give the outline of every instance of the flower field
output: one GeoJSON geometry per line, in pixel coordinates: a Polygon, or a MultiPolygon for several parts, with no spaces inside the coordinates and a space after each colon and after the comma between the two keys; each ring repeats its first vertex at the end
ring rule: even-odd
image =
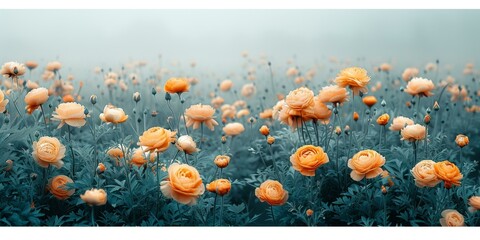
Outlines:
{"type": "Polygon", "coordinates": [[[455,68],[439,60],[416,66],[360,59],[349,61],[327,58],[308,64],[299,64],[293,59],[275,59],[243,52],[238,57],[243,63],[232,73],[224,76],[213,72],[199,72],[196,61],[179,67],[158,62],[130,61],[123,64],[91,68],[88,80],[76,79],[71,70],[76,66],[65,66],[62,62],[33,60],[5,62],[0,69],[3,79],[0,94],[0,225],[6,226],[480,226],[479,145],[480,107],[479,70],[471,62],[455,68]]]}

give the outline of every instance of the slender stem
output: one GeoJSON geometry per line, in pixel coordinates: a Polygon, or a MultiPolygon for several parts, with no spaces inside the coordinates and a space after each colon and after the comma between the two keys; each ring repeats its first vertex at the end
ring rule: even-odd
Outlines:
{"type": "Polygon", "coordinates": [[[383,200],[384,213],[383,224],[385,226],[387,226],[387,206],[386,202],[387,198],[386,195],[384,195],[383,200]]]}
{"type": "Polygon", "coordinates": [[[223,219],[224,203],[224,196],[221,196],[221,204],[220,219],[220,226],[224,225],[223,224],[223,219]]]}
{"type": "Polygon", "coordinates": [[[203,138],[204,132],[204,124],[202,121],[201,126],[201,135],[199,143],[199,148],[202,149],[203,138]]]}
{"type": "Polygon", "coordinates": [[[186,151],[185,153],[184,151],[185,159],[186,164],[190,165],[188,159],[186,151]]]}
{"type": "Polygon", "coordinates": [[[282,178],[281,180],[279,172],[276,162],[272,148],[272,147],[269,143],[269,146],[270,154],[272,158],[272,162],[274,169],[275,174],[277,178],[280,182],[282,182],[282,178]]]}
{"type": "Polygon", "coordinates": [[[183,102],[180,96],[180,94],[178,94],[181,104],[182,108],[181,111],[182,109],[183,121],[184,119],[185,130],[187,135],[189,134],[186,122],[186,120],[184,112],[184,108],[183,104],[184,106],[184,100],[183,102]]]}
{"type": "Polygon", "coordinates": [[[271,211],[273,224],[276,225],[276,222],[274,212],[273,205],[270,205],[270,209],[271,211]]]}
{"type": "Polygon", "coordinates": [[[175,155],[170,162],[170,166],[176,158],[178,154],[180,151],[181,150],[177,150],[176,154],[175,155]]]}
{"type": "Polygon", "coordinates": [[[425,141],[425,159],[428,159],[428,125],[426,125],[425,128],[426,128],[425,141]]]}
{"type": "Polygon", "coordinates": [[[159,170],[160,156],[160,152],[157,152],[156,170],[156,176],[157,182],[156,186],[157,190],[156,207],[156,213],[158,216],[159,208],[160,190],[160,179],[159,170]]]}
{"type": "Polygon", "coordinates": [[[72,179],[75,179],[75,157],[72,144],[71,137],[71,130],[70,125],[67,125],[68,131],[68,138],[70,150],[71,151],[72,161],[71,171],[72,175],[72,179]]]}
{"type": "Polygon", "coordinates": [[[47,128],[48,130],[48,125],[46,119],[45,114],[42,103],[40,106],[44,121],[46,129],[47,128]]]}
{"type": "Polygon", "coordinates": [[[341,182],[340,180],[339,163],[339,144],[338,146],[339,140],[339,136],[337,136],[336,141],[336,170],[337,180],[340,187],[341,182]]]}
{"type": "Polygon", "coordinates": [[[417,162],[417,143],[418,142],[414,141],[411,143],[413,144],[414,156],[414,164],[411,166],[414,166],[417,162]]]}
{"type": "Polygon", "coordinates": [[[319,137],[318,128],[317,121],[313,121],[314,128],[316,136],[317,144],[319,147],[320,145],[320,141],[319,137]]]}
{"type": "MultiPolygon", "coordinates": [[[[170,110],[172,114],[173,120],[173,126],[177,125],[176,124],[176,116],[173,110],[170,105],[170,101],[168,99],[167,102],[167,106],[170,110]]],[[[177,128],[178,130],[178,125],[177,128]]]]}
{"type": "Polygon", "coordinates": [[[95,213],[94,206],[92,206],[91,209],[91,222],[92,226],[96,226],[95,221],[95,213]]]}
{"type": "Polygon", "coordinates": [[[213,209],[213,226],[215,226],[216,218],[216,206],[218,194],[215,194],[213,209]]]}

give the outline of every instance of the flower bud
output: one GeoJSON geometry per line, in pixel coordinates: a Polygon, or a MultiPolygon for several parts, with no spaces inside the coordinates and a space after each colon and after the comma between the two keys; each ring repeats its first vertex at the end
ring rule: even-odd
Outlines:
{"type": "Polygon", "coordinates": [[[91,95],[90,100],[90,101],[94,106],[97,102],[97,96],[95,95],[91,95]]]}
{"type": "Polygon", "coordinates": [[[154,95],[154,97],[157,93],[156,89],[154,88],[152,88],[152,95],[154,95]]]}
{"type": "Polygon", "coordinates": [[[224,134],[221,138],[222,145],[223,143],[224,145],[227,141],[227,139],[225,135],[224,134]]]}
{"type": "Polygon", "coordinates": [[[170,101],[172,98],[170,93],[166,92],[165,95],[165,99],[166,101],[170,101]]]}
{"type": "Polygon", "coordinates": [[[214,160],[215,165],[219,168],[223,168],[227,167],[230,161],[230,157],[225,155],[218,155],[214,160]]]}
{"type": "Polygon", "coordinates": [[[341,126],[336,126],[335,131],[335,133],[338,137],[340,135],[342,131],[340,127],[341,126]]]}
{"type": "Polygon", "coordinates": [[[428,114],[426,115],[425,115],[424,119],[424,123],[428,125],[430,123],[431,119],[431,118],[429,114],[428,114]]]}
{"type": "Polygon", "coordinates": [[[9,159],[5,162],[6,164],[5,171],[10,171],[13,167],[13,161],[9,159]]]}
{"type": "Polygon", "coordinates": [[[37,179],[38,175],[39,174],[33,173],[31,173],[30,176],[31,180],[34,181],[37,179]]]}
{"type": "Polygon", "coordinates": [[[137,103],[141,100],[141,96],[139,92],[135,92],[133,95],[133,100],[137,103]]]}
{"type": "Polygon", "coordinates": [[[275,142],[275,138],[271,136],[268,136],[267,138],[267,142],[270,146],[271,145],[275,142]]]}
{"type": "Polygon", "coordinates": [[[387,113],[383,114],[377,118],[377,124],[381,125],[382,126],[386,126],[384,125],[388,124],[390,118],[389,114],[385,114],[387,113]]]}
{"type": "Polygon", "coordinates": [[[458,136],[457,134],[455,141],[457,145],[461,148],[462,148],[468,145],[469,143],[469,139],[466,135],[460,134],[458,136]]]}
{"type": "Polygon", "coordinates": [[[101,174],[104,173],[104,172],[106,169],[105,165],[103,163],[99,163],[96,169],[97,174],[101,174]]]}
{"type": "Polygon", "coordinates": [[[347,135],[349,135],[350,129],[349,125],[346,125],[344,129],[344,133],[347,135]]]}
{"type": "Polygon", "coordinates": [[[381,190],[383,195],[386,195],[387,194],[387,190],[385,186],[382,185],[381,190]]]}
{"type": "Polygon", "coordinates": [[[433,106],[433,108],[436,112],[437,111],[440,109],[439,105],[437,101],[436,100],[433,106]]]}
{"type": "Polygon", "coordinates": [[[308,216],[312,216],[314,212],[312,209],[307,209],[306,212],[307,217],[308,216]]]}
{"type": "Polygon", "coordinates": [[[268,136],[270,132],[269,128],[265,125],[263,125],[259,130],[260,133],[265,136],[268,136]]]}
{"type": "Polygon", "coordinates": [[[353,119],[354,121],[358,121],[359,117],[359,114],[356,112],[354,112],[353,115],[353,119]]]}

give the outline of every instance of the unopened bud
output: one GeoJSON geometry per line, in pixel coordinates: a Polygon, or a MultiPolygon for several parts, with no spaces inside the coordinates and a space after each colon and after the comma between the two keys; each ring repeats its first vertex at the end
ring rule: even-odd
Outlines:
{"type": "Polygon", "coordinates": [[[275,142],[275,138],[271,136],[268,136],[267,138],[267,142],[270,146],[271,145],[275,142]]]}
{"type": "Polygon", "coordinates": [[[95,95],[91,95],[90,100],[90,101],[94,106],[97,102],[97,96],[95,95]]]}

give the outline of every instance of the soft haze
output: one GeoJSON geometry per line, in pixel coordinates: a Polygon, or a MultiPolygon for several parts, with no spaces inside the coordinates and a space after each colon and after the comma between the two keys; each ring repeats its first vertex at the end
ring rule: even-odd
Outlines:
{"type": "Polygon", "coordinates": [[[0,19],[2,30],[0,61],[15,61],[36,60],[42,63],[57,59],[63,63],[65,68],[75,72],[96,66],[117,67],[130,60],[157,61],[160,53],[166,61],[177,60],[186,65],[195,59],[199,69],[218,71],[236,69],[241,62],[240,52],[246,50],[252,55],[266,54],[272,62],[285,61],[295,55],[299,62],[309,63],[332,56],[354,59],[358,57],[364,57],[373,62],[386,61],[422,65],[437,59],[461,67],[467,62],[478,62],[480,54],[478,23],[480,19],[480,11],[473,10],[273,10],[0,10],[0,19]]]}

